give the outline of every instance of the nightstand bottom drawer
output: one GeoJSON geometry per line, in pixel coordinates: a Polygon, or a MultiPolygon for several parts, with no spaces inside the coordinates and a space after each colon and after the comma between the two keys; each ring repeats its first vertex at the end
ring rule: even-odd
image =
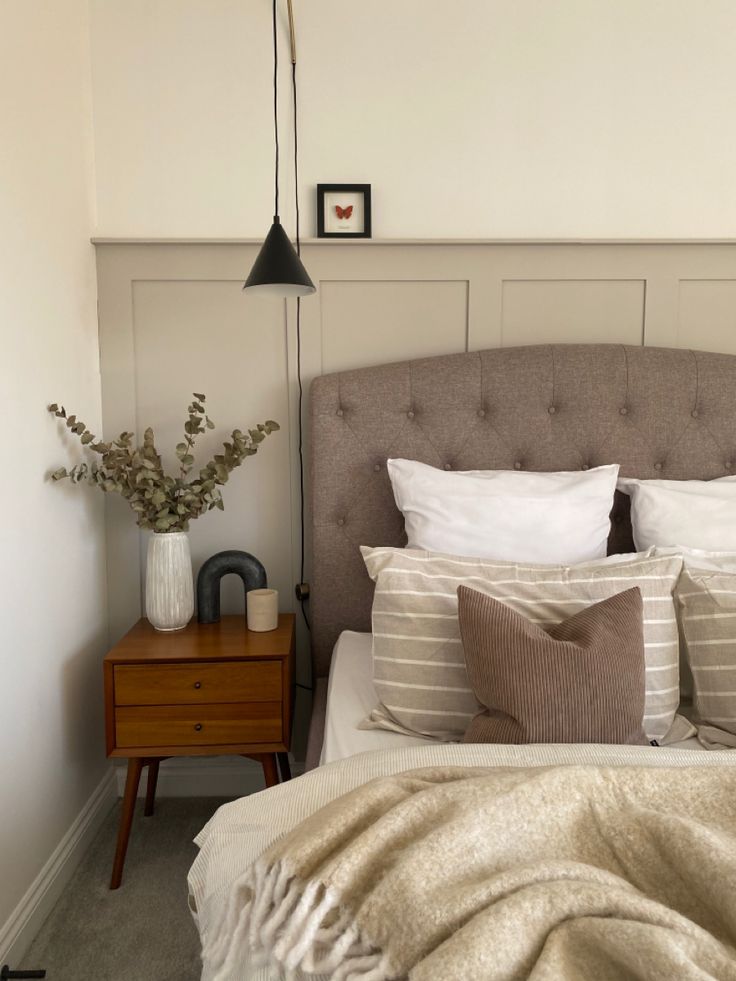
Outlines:
{"type": "Polygon", "coordinates": [[[243,703],[192,705],[118,706],[115,711],[116,744],[118,748],[165,746],[205,746],[273,742],[282,742],[282,706],[280,702],[243,703]]]}

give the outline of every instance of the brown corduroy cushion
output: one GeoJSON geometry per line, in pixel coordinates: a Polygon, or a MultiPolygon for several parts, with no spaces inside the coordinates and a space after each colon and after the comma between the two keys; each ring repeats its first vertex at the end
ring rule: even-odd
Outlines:
{"type": "Polygon", "coordinates": [[[464,736],[464,742],[509,743],[576,743],[647,744],[642,725],[645,696],[645,667],[643,637],[643,604],[638,586],[591,606],[559,624],[544,629],[495,599],[462,585],[458,589],[458,615],[468,675],[477,700],[486,708],[474,717],[464,736]]]}

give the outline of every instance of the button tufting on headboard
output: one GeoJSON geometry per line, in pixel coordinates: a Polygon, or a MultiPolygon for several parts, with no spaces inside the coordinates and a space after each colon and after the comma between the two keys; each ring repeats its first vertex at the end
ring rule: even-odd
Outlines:
{"type": "MultiPolygon", "coordinates": [[[[334,642],[341,629],[369,630],[372,587],[359,554],[359,545],[405,545],[402,519],[394,503],[389,480],[373,476],[389,456],[408,458],[451,469],[577,470],[618,461],[623,476],[711,479],[733,470],[736,423],[736,357],[683,350],[597,345],[557,345],[500,349],[386,365],[315,378],[311,391],[311,585],[313,658],[316,676],[326,675],[334,642]],[[335,425],[348,406],[349,424],[335,425]]],[[[609,551],[632,550],[628,496],[617,493],[613,509],[609,551]]]]}

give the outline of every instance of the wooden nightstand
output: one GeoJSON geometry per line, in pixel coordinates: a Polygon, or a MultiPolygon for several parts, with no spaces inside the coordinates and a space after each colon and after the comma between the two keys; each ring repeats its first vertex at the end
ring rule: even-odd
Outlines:
{"type": "Polygon", "coordinates": [[[218,623],[202,624],[193,621],[180,632],[158,632],[142,618],[104,659],[107,756],[128,758],[128,770],[110,889],[120,885],[142,767],[148,765],[148,780],[144,814],[152,815],[160,760],[177,756],[243,755],[261,762],[267,787],[279,782],[279,766],[282,779],[290,779],[288,756],[292,716],[295,637],[294,614],[280,615],[277,630],[261,633],[248,631],[244,616],[224,616],[218,623]]]}

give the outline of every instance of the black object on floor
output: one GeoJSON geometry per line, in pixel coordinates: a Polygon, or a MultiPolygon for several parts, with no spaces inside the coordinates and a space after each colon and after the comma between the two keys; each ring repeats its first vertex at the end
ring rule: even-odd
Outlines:
{"type": "Polygon", "coordinates": [[[0,970],[0,981],[10,981],[10,979],[41,979],[46,977],[46,970],[13,970],[6,964],[0,970]]]}

